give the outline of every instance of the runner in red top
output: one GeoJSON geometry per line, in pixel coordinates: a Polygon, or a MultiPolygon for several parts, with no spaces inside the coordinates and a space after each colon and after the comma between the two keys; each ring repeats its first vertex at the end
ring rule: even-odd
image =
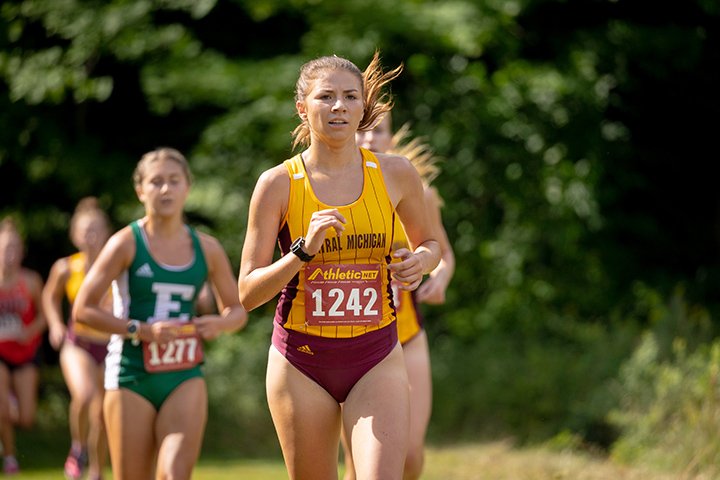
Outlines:
{"type": "Polygon", "coordinates": [[[19,468],[15,455],[15,439],[14,424],[27,429],[33,424],[37,405],[38,381],[38,363],[37,354],[46,324],[42,311],[41,298],[43,283],[41,276],[36,272],[22,267],[24,245],[16,225],[10,218],[0,219],[0,438],[3,448],[3,470],[5,474],[13,474],[18,472],[19,468]],[[15,419],[11,413],[13,400],[17,400],[17,415],[15,419]]]}

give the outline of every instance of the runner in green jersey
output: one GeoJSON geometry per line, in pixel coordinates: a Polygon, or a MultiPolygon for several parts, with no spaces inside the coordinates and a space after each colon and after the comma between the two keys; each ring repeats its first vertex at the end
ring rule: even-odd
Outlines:
{"type": "Polygon", "coordinates": [[[111,237],[88,273],[73,306],[73,314],[78,321],[112,334],[106,359],[104,412],[114,479],[165,478],[189,479],[200,452],[207,416],[207,391],[201,367],[203,360],[203,341],[243,328],[247,321],[247,314],[239,302],[236,287],[237,283],[225,251],[215,237],[194,230],[183,222],[183,210],[191,182],[189,167],[183,155],[175,149],[161,148],[148,153],[141,158],[133,176],[136,192],[145,209],[145,216],[124,228],[111,237]],[[195,310],[196,298],[207,280],[214,291],[218,314],[198,315],[195,310]],[[100,301],[112,284],[114,309],[112,314],[102,309],[100,301]]]}

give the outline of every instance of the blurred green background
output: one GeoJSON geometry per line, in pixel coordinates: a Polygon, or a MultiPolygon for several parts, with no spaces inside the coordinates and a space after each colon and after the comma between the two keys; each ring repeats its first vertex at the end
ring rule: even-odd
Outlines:
{"type": "MultiPolygon", "coordinates": [[[[173,146],[187,154],[196,179],[187,210],[189,221],[220,238],[234,265],[238,267],[250,194],[260,172],[292,155],[290,133],[296,124],[292,91],[301,64],[319,55],[338,54],[364,68],[377,48],[387,69],[403,63],[406,70],[392,85],[396,126],[408,122],[440,155],[442,173],[434,182],[444,200],[443,218],[458,261],[446,306],[424,308],[432,352],[435,400],[429,440],[436,443],[509,436],[526,443],[552,441],[580,448],[600,449],[624,461],[659,461],[671,469],[702,469],[720,463],[717,319],[720,305],[720,192],[715,171],[719,125],[720,3],[714,0],[663,2],[619,0],[155,0],[4,0],[0,6],[0,214],[19,214],[28,241],[26,265],[46,275],[54,259],[72,252],[66,229],[75,203],[84,195],[97,195],[118,228],[142,214],[129,177],[142,153],[160,146],[173,146]]],[[[252,313],[249,329],[209,346],[210,421],[204,452],[215,455],[279,455],[265,400],[264,373],[274,302],[252,313]]],[[[38,431],[66,435],[67,394],[57,367],[57,354],[46,346],[38,431]]],[[[61,459],[68,445],[56,445],[61,459]]]]}

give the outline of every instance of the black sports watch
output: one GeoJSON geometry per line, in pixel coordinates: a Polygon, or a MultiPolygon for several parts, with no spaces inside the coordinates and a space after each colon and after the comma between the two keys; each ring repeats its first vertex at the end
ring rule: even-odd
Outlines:
{"type": "Polygon", "coordinates": [[[305,241],[304,237],[300,236],[290,245],[290,251],[297,256],[304,262],[310,262],[316,255],[310,255],[303,250],[304,245],[305,241]]]}
{"type": "Polygon", "coordinates": [[[140,323],[138,320],[129,320],[127,324],[127,330],[128,336],[131,340],[132,344],[136,346],[139,345],[140,341],[139,335],[140,323]]]}

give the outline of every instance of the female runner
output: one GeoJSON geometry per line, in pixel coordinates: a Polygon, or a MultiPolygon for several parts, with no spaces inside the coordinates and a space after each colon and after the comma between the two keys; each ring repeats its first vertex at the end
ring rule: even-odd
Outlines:
{"type": "Polygon", "coordinates": [[[279,295],[265,384],[270,408],[290,479],[337,479],[339,431],[345,428],[360,479],[401,479],[408,441],[409,419],[408,381],[396,329],[390,282],[392,277],[400,283],[400,289],[414,290],[439,261],[440,251],[425,213],[421,178],[406,157],[373,153],[356,145],[355,131],[371,126],[392,107],[380,90],[401,72],[401,66],[384,74],[377,52],[364,73],[348,60],[335,56],[320,57],[303,65],[296,86],[296,108],[302,123],[294,130],[295,144],[307,147],[302,153],[261,174],[252,197],[239,277],[239,294],[245,309],[252,310],[279,295]],[[392,251],[394,224],[402,220],[411,248],[392,251]],[[275,245],[279,243],[282,256],[274,261],[275,245]]]}
{"type": "Polygon", "coordinates": [[[91,268],[76,298],[73,313],[78,321],[113,334],[109,344],[106,362],[104,411],[114,479],[123,480],[159,478],[189,479],[200,452],[207,416],[207,390],[201,367],[203,341],[244,327],[248,317],[240,304],[235,288],[236,282],[226,253],[214,237],[196,231],[183,222],[183,209],[190,189],[191,177],[186,158],[175,149],[161,148],[143,155],[133,175],[136,192],[145,209],[145,216],[124,228],[112,236],[91,268]],[[195,316],[196,298],[207,279],[216,297],[219,314],[195,316]],[[101,307],[101,301],[112,284],[115,307],[113,316],[101,307]]]}
{"type": "MultiPolygon", "coordinates": [[[[437,174],[436,158],[429,147],[415,138],[408,141],[409,127],[403,126],[396,134],[392,133],[391,112],[388,112],[375,127],[367,131],[360,131],[355,135],[359,145],[374,152],[393,152],[407,157],[418,171],[423,181],[428,218],[434,227],[441,250],[441,259],[439,264],[416,290],[412,292],[393,288],[399,340],[403,347],[404,358],[410,386],[410,441],[404,469],[404,480],[418,479],[423,471],[425,438],[431,414],[432,400],[432,385],[430,355],[427,336],[423,324],[423,318],[417,303],[442,304],[445,300],[445,292],[454,272],[455,258],[441,219],[441,200],[431,183],[437,174]]],[[[342,436],[345,464],[344,480],[355,480],[355,474],[352,456],[347,445],[347,439],[342,436]]],[[[407,248],[407,240],[401,225],[397,225],[394,237],[395,248],[407,248]]]]}
{"type": "MultiPolygon", "coordinates": [[[[107,445],[102,417],[104,362],[107,351],[108,334],[69,320],[66,327],[64,320],[63,300],[65,296],[71,306],[87,271],[93,263],[111,233],[111,226],[106,214],[99,206],[96,197],[87,197],[78,202],[70,223],[70,238],[78,251],[72,255],[58,259],[51,268],[43,293],[43,303],[49,328],[49,340],[53,348],[60,351],[60,364],[70,395],[68,422],[70,430],[71,446],[63,468],[67,480],[79,480],[84,474],[87,465],[88,480],[96,480],[101,478],[105,462],[107,445]]],[[[104,300],[107,310],[112,308],[112,298],[109,293],[104,300]]]]}
{"type": "Polygon", "coordinates": [[[39,273],[21,266],[24,256],[24,243],[15,223],[9,216],[0,220],[0,439],[3,449],[3,470],[6,475],[19,473],[19,468],[15,448],[15,425],[29,429],[34,422],[37,406],[39,367],[38,354],[46,324],[41,302],[43,282],[39,273]]]}

